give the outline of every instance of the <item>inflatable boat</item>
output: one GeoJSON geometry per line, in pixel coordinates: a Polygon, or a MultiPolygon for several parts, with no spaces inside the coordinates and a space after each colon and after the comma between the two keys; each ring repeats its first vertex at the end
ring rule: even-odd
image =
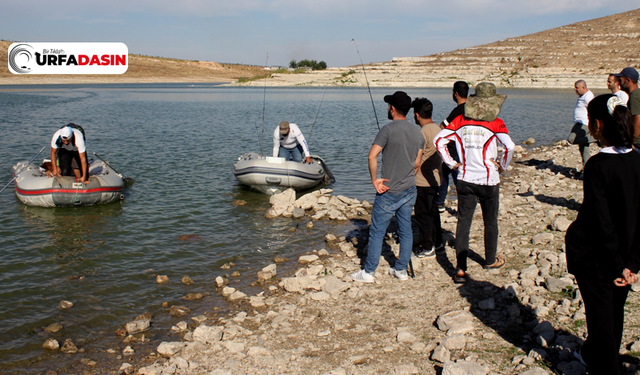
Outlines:
{"type": "Polygon", "coordinates": [[[277,157],[267,157],[251,152],[240,156],[233,167],[233,173],[240,183],[251,187],[264,193],[271,195],[285,190],[290,187],[296,190],[304,190],[312,188],[322,183],[330,184],[336,181],[326,165],[323,159],[315,155],[311,156],[313,162],[309,163],[287,161],[283,158],[277,157]]]}
{"type": "Polygon", "coordinates": [[[109,164],[103,161],[96,161],[92,159],[89,163],[89,179],[87,184],[77,181],[76,177],[64,176],[51,177],[45,168],[47,160],[40,166],[33,163],[19,162],[13,168],[13,174],[15,178],[15,194],[21,202],[29,206],[50,207],[75,206],[85,206],[109,203],[123,199],[124,180],[109,164]]]}

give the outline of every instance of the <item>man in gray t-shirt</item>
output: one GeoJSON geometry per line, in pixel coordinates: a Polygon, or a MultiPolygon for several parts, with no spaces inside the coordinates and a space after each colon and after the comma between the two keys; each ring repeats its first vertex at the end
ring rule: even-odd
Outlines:
{"type": "Polygon", "coordinates": [[[395,215],[398,223],[398,231],[400,246],[400,255],[394,266],[389,270],[389,274],[401,280],[408,280],[408,275],[406,270],[411,257],[413,238],[411,226],[411,216],[416,199],[415,170],[420,164],[425,141],[419,128],[405,119],[411,107],[411,99],[405,92],[398,91],[391,95],[384,96],[384,100],[388,105],[388,117],[392,122],[384,126],[379,132],[374,141],[369,153],[368,162],[371,179],[377,194],[374,202],[371,220],[368,254],[362,270],[350,276],[356,281],[363,282],[373,282],[376,269],[379,263],[382,247],[382,243],[391,218],[395,215]],[[377,158],[382,152],[382,178],[377,177],[378,162],[377,158]]]}

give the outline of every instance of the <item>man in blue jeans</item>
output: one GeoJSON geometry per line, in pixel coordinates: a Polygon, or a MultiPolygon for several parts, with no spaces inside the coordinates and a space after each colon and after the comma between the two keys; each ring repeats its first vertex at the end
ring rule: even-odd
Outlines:
{"type": "Polygon", "coordinates": [[[368,157],[368,164],[372,183],[376,190],[376,195],[371,216],[367,257],[362,270],[351,275],[353,280],[359,282],[374,282],[377,269],[387,228],[393,216],[397,217],[400,248],[399,257],[394,266],[389,270],[389,274],[401,280],[408,280],[407,268],[411,257],[413,242],[413,235],[411,227],[411,216],[416,199],[417,193],[415,182],[415,171],[420,165],[425,141],[419,128],[407,121],[406,116],[411,107],[411,99],[405,92],[398,91],[391,95],[384,96],[384,100],[388,105],[388,118],[394,121],[382,127],[375,138],[368,157]],[[381,178],[377,177],[378,164],[377,157],[382,152],[382,165],[381,178]]]}

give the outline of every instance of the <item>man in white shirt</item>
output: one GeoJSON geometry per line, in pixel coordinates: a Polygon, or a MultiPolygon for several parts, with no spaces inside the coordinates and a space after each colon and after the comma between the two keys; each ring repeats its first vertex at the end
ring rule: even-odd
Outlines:
{"type": "Polygon", "coordinates": [[[578,98],[573,114],[574,125],[568,138],[568,141],[573,144],[578,144],[580,152],[582,156],[583,165],[586,163],[590,156],[590,144],[595,142],[595,140],[589,132],[588,127],[588,122],[587,107],[589,102],[594,98],[594,94],[588,89],[585,80],[579,80],[574,83],[574,88],[578,98]]]}
{"type": "Polygon", "coordinates": [[[80,170],[80,175],[76,177],[83,183],[87,183],[89,179],[84,131],[80,126],[70,123],[54,133],[51,142],[51,152],[52,176],[75,176],[74,170],[80,170]]]}
{"type": "Polygon", "coordinates": [[[301,162],[303,152],[306,158],[305,162],[309,163],[312,161],[307,143],[299,128],[296,124],[284,121],[274,130],[273,139],[273,157],[282,157],[287,160],[292,160],[296,162],[301,162]]]}
{"type": "Polygon", "coordinates": [[[627,104],[629,99],[629,95],[621,89],[620,82],[620,78],[615,75],[616,74],[611,73],[608,77],[607,82],[607,87],[613,94],[617,96],[621,99],[623,103],[627,104]]]}

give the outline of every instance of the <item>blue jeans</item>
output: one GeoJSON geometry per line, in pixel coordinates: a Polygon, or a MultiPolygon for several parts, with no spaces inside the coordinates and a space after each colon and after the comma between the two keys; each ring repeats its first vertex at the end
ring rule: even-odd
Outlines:
{"type": "Polygon", "coordinates": [[[383,194],[376,194],[371,217],[371,224],[369,232],[368,252],[364,265],[364,270],[369,273],[375,273],[378,266],[382,250],[382,246],[386,231],[392,217],[395,215],[398,223],[398,231],[400,246],[400,251],[399,258],[396,262],[394,268],[399,271],[406,270],[411,257],[413,242],[413,235],[411,225],[411,216],[416,199],[417,194],[416,187],[413,187],[398,193],[393,193],[387,192],[383,194]]]}
{"type": "Polygon", "coordinates": [[[287,161],[291,160],[295,162],[302,162],[302,158],[303,150],[302,146],[299,143],[297,146],[292,149],[288,149],[284,147],[280,146],[279,153],[279,157],[283,157],[287,161]]]}

